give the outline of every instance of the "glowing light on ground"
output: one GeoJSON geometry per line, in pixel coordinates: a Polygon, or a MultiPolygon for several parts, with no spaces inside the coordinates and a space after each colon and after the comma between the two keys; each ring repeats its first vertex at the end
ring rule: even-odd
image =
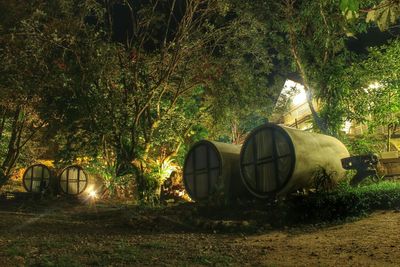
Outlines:
{"type": "Polygon", "coordinates": [[[92,205],[93,204],[99,199],[101,198],[99,195],[99,188],[97,188],[93,185],[89,185],[82,196],[81,200],[92,205]]]}
{"type": "Polygon", "coordinates": [[[92,190],[94,191],[90,191],[88,194],[90,198],[95,199],[97,198],[97,194],[96,191],[92,190]]]}

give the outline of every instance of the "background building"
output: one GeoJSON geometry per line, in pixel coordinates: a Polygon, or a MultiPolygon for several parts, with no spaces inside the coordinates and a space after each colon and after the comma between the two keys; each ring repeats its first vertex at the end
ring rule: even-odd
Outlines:
{"type": "MultiPolygon", "coordinates": [[[[313,121],[312,114],[307,99],[307,94],[304,89],[304,86],[291,80],[287,80],[285,83],[274,109],[271,119],[272,122],[295,128],[302,130],[311,131],[313,128],[313,121]]],[[[343,126],[342,131],[352,137],[360,136],[368,133],[368,127],[364,124],[358,124],[348,121],[346,121],[343,126]]],[[[391,135],[390,146],[390,150],[400,150],[400,134],[395,133],[391,135]]],[[[380,126],[375,130],[375,134],[383,136],[387,136],[387,130],[384,126],[380,126]]],[[[319,105],[318,101],[314,100],[312,101],[317,112],[319,109],[319,105]]]]}

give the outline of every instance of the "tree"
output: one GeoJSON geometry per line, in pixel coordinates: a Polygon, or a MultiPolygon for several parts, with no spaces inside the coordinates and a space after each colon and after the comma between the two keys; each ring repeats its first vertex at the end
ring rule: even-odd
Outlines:
{"type": "MultiPolygon", "coordinates": [[[[299,2],[288,0],[276,4],[278,17],[274,19],[282,22],[276,26],[279,31],[284,35],[289,48],[291,64],[300,77],[300,82],[304,85],[308,98],[308,103],[313,116],[314,121],[317,127],[321,132],[335,135],[337,132],[337,119],[334,124],[329,116],[330,112],[317,112],[313,104],[313,99],[317,98],[322,106],[322,110],[329,109],[337,103],[337,91],[331,91],[330,84],[326,81],[339,69],[351,59],[351,55],[347,50],[345,44],[346,36],[349,26],[340,16],[340,11],[335,1],[315,1],[311,3],[306,1],[299,2]]],[[[356,24],[353,28],[356,30],[356,24]]]]}
{"type": "MultiPolygon", "coordinates": [[[[234,106],[234,101],[239,98],[248,97],[241,100],[242,104],[241,108],[261,95],[264,102],[268,101],[266,75],[270,70],[271,65],[260,42],[249,39],[265,32],[263,28],[256,25],[250,35],[245,30],[250,24],[252,18],[228,18],[233,15],[226,13],[229,8],[238,16],[236,6],[231,7],[222,1],[152,1],[141,6],[143,11],[130,13],[136,22],[132,24],[133,32],[125,46],[117,48],[120,56],[113,67],[118,66],[119,74],[113,78],[105,77],[102,82],[109,80],[121,90],[121,94],[109,109],[109,114],[113,114],[113,109],[121,102],[126,105],[119,109],[123,112],[113,119],[114,124],[111,128],[115,129],[113,136],[109,136],[107,140],[118,140],[114,146],[117,157],[117,176],[133,168],[140,192],[147,192],[148,183],[156,167],[150,162],[162,162],[177,154],[186,136],[192,131],[192,127],[210,119],[210,114],[228,114],[222,107],[227,106],[227,98],[232,109],[239,110],[239,106],[234,106]],[[165,14],[159,8],[160,3],[170,11],[165,14]],[[166,151],[163,159],[157,160],[160,151],[166,151]],[[242,45],[234,47],[233,43],[242,45]]],[[[114,85],[97,84],[96,91],[107,90],[114,85]]],[[[131,12],[136,8],[128,2],[131,12]]]]}
{"type": "Polygon", "coordinates": [[[171,162],[198,133],[203,133],[206,125],[210,125],[216,116],[211,116],[218,110],[223,114],[234,114],[234,110],[245,110],[237,102],[242,98],[242,105],[246,106],[258,99],[259,106],[263,106],[268,110],[271,95],[268,90],[267,75],[271,70],[272,64],[261,38],[254,42],[251,38],[267,32],[261,23],[250,16],[242,16],[238,5],[229,5],[229,1],[204,0],[200,1],[167,0],[159,1],[109,1],[103,4],[89,1],[83,3],[67,0],[58,0],[51,3],[39,3],[36,10],[18,28],[22,43],[22,51],[32,54],[38,67],[28,66],[37,79],[33,92],[39,101],[35,110],[42,120],[46,122],[51,139],[57,138],[64,151],[62,159],[71,159],[82,153],[91,153],[94,158],[101,157],[102,167],[113,181],[135,179],[140,199],[150,201],[165,175],[166,162],[171,162]],[[117,19],[120,15],[126,28],[121,28],[117,19]],[[253,22],[257,22],[252,31],[245,31],[253,22]],[[230,109],[216,107],[234,103],[230,109]],[[237,41],[243,42],[242,46],[234,47],[237,41]]]}
{"type": "Polygon", "coordinates": [[[337,78],[343,82],[338,81],[340,86],[347,92],[344,96],[343,99],[347,108],[346,113],[348,117],[356,122],[367,123],[371,131],[375,130],[379,126],[385,127],[387,132],[387,149],[390,150],[390,138],[398,129],[400,121],[400,86],[398,74],[400,71],[399,58],[400,52],[400,43],[398,39],[389,44],[378,48],[371,48],[367,59],[354,63],[344,71],[342,76],[337,78]]]}
{"type": "Polygon", "coordinates": [[[2,15],[0,23],[0,58],[3,63],[0,68],[0,73],[2,77],[0,81],[0,89],[2,93],[2,97],[0,101],[0,144],[2,147],[0,171],[0,186],[4,185],[7,181],[15,166],[22,150],[37,132],[41,128],[45,125],[45,122],[38,117],[35,111],[39,102],[38,98],[34,91],[35,86],[41,83],[41,79],[43,72],[34,72],[42,68],[42,62],[35,60],[30,53],[29,47],[18,30],[14,29],[16,25],[20,25],[21,21],[28,17],[31,6],[24,3],[22,11],[16,12],[21,8],[13,3],[6,3],[2,2],[1,6],[6,12],[2,15]]]}
{"type": "Polygon", "coordinates": [[[276,52],[276,47],[283,44],[282,38],[273,26],[274,24],[266,22],[268,15],[264,13],[269,7],[265,1],[229,1],[229,14],[223,18],[223,23],[230,25],[231,30],[227,39],[223,40],[214,56],[219,65],[220,77],[211,85],[208,99],[211,117],[206,125],[209,130],[211,138],[218,139],[238,144],[242,143],[247,133],[257,126],[265,122],[267,117],[272,113],[273,107],[284,82],[284,67],[282,67],[282,54],[276,52]]]}

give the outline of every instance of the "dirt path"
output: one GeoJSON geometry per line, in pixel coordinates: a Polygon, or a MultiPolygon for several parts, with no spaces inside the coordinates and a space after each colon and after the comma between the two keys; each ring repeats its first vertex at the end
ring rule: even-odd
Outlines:
{"type": "Polygon", "coordinates": [[[400,266],[400,213],[391,211],[386,212],[376,212],[367,218],[354,222],[332,227],[309,230],[304,229],[295,231],[278,231],[257,236],[250,237],[245,244],[246,247],[250,247],[257,253],[259,258],[257,263],[269,265],[284,266],[396,266],[400,266]]]}
{"type": "Polygon", "coordinates": [[[172,217],[161,216],[149,218],[146,213],[133,213],[127,209],[108,207],[95,209],[82,206],[69,205],[61,207],[49,207],[37,212],[18,211],[6,209],[0,210],[0,266],[200,266],[204,265],[221,266],[393,266],[400,266],[400,213],[394,211],[378,212],[358,221],[327,227],[313,227],[309,226],[295,229],[273,230],[257,234],[245,234],[241,233],[223,234],[193,228],[175,223],[172,217]]]}

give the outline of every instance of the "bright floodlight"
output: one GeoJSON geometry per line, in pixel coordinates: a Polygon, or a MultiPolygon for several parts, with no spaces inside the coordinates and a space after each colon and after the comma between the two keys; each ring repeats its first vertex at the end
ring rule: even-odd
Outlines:
{"type": "Polygon", "coordinates": [[[281,94],[289,96],[292,100],[292,105],[297,106],[303,104],[307,102],[307,94],[302,84],[295,82],[291,80],[286,80],[286,81],[283,87],[282,92],[281,94]]]}
{"type": "Polygon", "coordinates": [[[307,102],[307,96],[305,91],[303,90],[305,89],[298,89],[299,91],[299,93],[294,96],[293,100],[293,104],[296,106],[307,102]]]}
{"type": "Polygon", "coordinates": [[[342,131],[343,131],[347,134],[349,133],[352,125],[351,121],[345,121],[345,122],[342,126],[342,131]]]}
{"type": "Polygon", "coordinates": [[[96,191],[93,191],[93,190],[89,192],[89,197],[93,198],[93,199],[97,198],[97,196],[96,191]]]}

